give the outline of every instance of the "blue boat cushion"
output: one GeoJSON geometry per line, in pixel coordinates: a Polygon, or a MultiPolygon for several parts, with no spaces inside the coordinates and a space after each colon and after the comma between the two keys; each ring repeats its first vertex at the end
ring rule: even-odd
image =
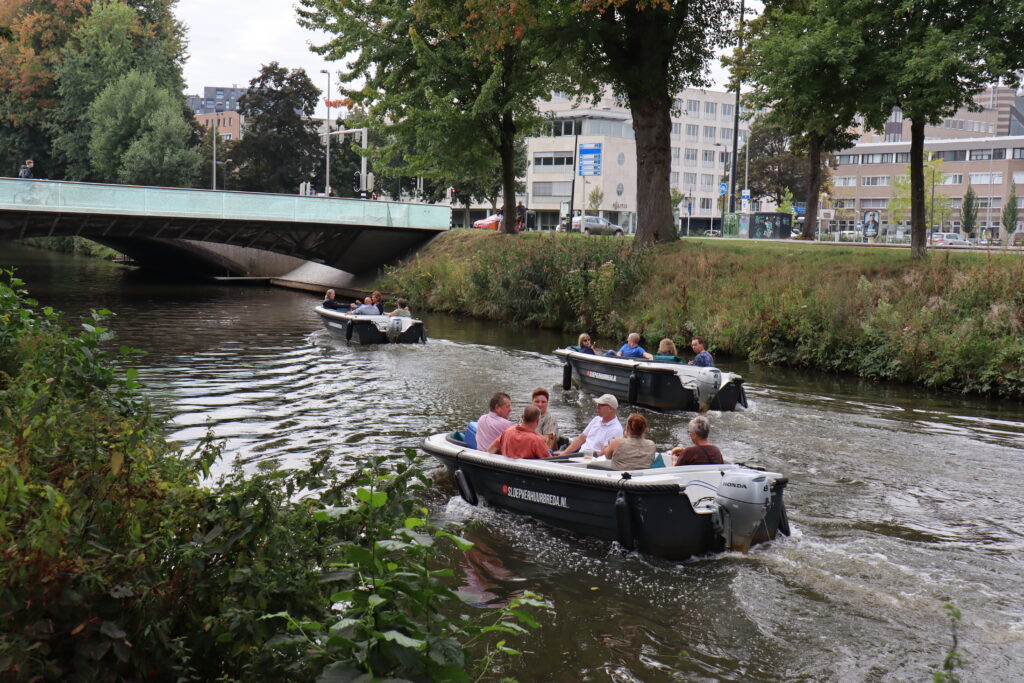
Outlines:
{"type": "Polygon", "coordinates": [[[672,355],[654,355],[653,359],[657,361],[680,362],[678,356],[672,355]]]}
{"type": "Polygon", "coordinates": [[[605,351],[603,355],[607,357],[614,357],[616,356],[616,352],[610,349],[605,351]]]}
{"type": "Polygon", "coordinates": [[[468,423],[465,435],[465,442],[470,448],[477,449],[477,443],[476,439],[477,429],[477,421],[473,421],[468,423]]]}
{"type": "Polygon", "coordinates": [[[658,468],[662,468],[667,467],[664,460],[665,454],[657,454],[652,463],[649,467],[651,469],[658,468]]]}
{"type": "Polygon", "coordinates": [[[577,345],[570,345],[572,346],[568,347],[574,351],[579,352],[581,351],[581,347],[577,345]]]}

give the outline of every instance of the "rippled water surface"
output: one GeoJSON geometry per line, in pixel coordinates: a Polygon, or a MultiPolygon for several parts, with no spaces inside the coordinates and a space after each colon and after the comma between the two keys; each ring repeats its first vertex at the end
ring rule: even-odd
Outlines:
{"type": "MultiPolygon", "coordinates": [[[[442,486],[435,505],[438,521],[456,526],[478,545],[467,554],[449,558],[466,590],[480,594],[480,604],[497,604],[524,588],[543,594],[557,605],[524,647],[527,654],[500,672],[527,681],[791,680],[883,681],[930,680],[951,640],[942,604],[950,600],[964,612],[960,632],[966,681],[1024,680],[1024,476],[1024,407],[807,373],[721,362],[747,378],[750,410],[711,415],[714,440],[732,461],[757,462],[790,476],[787,500],[794,536],[738,553],[674,564],[634,554],[499,511],[469,507],[442,486]]],[[[250,465],[272,459],[298,466],[322,448],[347,461],[418,444],[423,435],[457,428],[482,413],[492,391],[505,389],[521,407],[537,385],[553,389],[552,408],[565,432],[579,431],[593,414],[588,397],[557,389],[562,372],[549,351],[568,340],[554,333],[425,315],[430,340],[427,345],[355,348],[328,336],[313,313],[314,296],[280,289],[184,283],[107,264],[0,244],[0,265],[16,265],[34,297],[75,317],[92,308],[108,308],[118,314],[112,325],[123,343],[150,351],[138,364],[147,389],[171,421],[171,437],[188,445],[210,430],[225,440],[228,456],[250,465]]],[[[683,442],[688,415],[647,412],[654,440],[666,447],[683,442]]]]}

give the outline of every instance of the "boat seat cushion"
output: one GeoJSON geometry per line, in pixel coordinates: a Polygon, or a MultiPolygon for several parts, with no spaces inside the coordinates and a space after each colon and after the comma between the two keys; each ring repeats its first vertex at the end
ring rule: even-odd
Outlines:
{"type": "Polygon", "coordinates": [[[477,429],[477,421],[473,421],[468,423],[465,433],[465,442],[471,449],[477,449],[477,443],[476,439],[477,429]]]}
{"type": "Polygon", "coordinates": [[[680,361],[679,357],[674,355],[654,355],[653,359],[657,361],[678,362],[680,361]]]}
{"type": "Polygon", "coordinates": [[[664,458],[665,458],[665,454],[658,454],[654,459],[648,469],[661,468],[667,467],[664,458]]]}
{"type": "Polygon", "coordinates": [[[603,355],[607,357],[614,357],[616,356],[616,352],[610,349],[605,351],[603,355]]]}

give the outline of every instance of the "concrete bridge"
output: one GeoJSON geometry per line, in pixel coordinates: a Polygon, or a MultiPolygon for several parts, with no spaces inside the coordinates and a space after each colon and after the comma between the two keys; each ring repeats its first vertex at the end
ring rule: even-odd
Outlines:
{"type": "Polygon", "coordinates": [[[216,275],[277,277],[309,261],[354,274],[368,273],[417,249],[451,226],[451,210],[447,207],[406,203],[254,193],[0,178],[0,240],[53,236],[80,235],[123,252],[143,264],[216,275]]]}

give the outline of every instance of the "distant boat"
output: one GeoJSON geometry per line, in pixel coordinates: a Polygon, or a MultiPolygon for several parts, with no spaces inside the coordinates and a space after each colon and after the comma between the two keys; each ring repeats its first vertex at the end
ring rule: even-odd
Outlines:
{"type": "Polygon", "coordinates": [[[597,395],[609,393],[630,404],[663,410],[704,411],[708,410],[733,411],[739,405],[748,406],[741,375],[712,368],[692,366],[680,361],[638,359],[586,354],[577,351],[575,346],[555,350],[554,354],[564,361],[563,372],[563,389],[568,390],[575,386],[589,393],[597,395]]]}
{"type": "Polygon", "coordinates": [[[406,316],[366,315],[357,315],[339,310],[331,310],[318,305],[315,310],[320,317],[326,329],[333,334],[351,342],[362,344],[408,343],[425,342],[427,338],[422,321],[406,316]]]}
{"type": "Polygon", "coordinates": [[[623,471],[590,468],[584,457],[542,460],[513,459],[476,450],[449,433],[427,437],[420,447],[443,463],[453,474],[461,497],[472,506],[483,501],[494,507],[529,515],[553,526],[618,543],[625,548],[672,560],[730,550],[745,552],[751,545],[774,539],[779,532],[790,535],[783,494],[789,480],[778,473],[762,471],[736,464],[679,466],[623,471]]]}

